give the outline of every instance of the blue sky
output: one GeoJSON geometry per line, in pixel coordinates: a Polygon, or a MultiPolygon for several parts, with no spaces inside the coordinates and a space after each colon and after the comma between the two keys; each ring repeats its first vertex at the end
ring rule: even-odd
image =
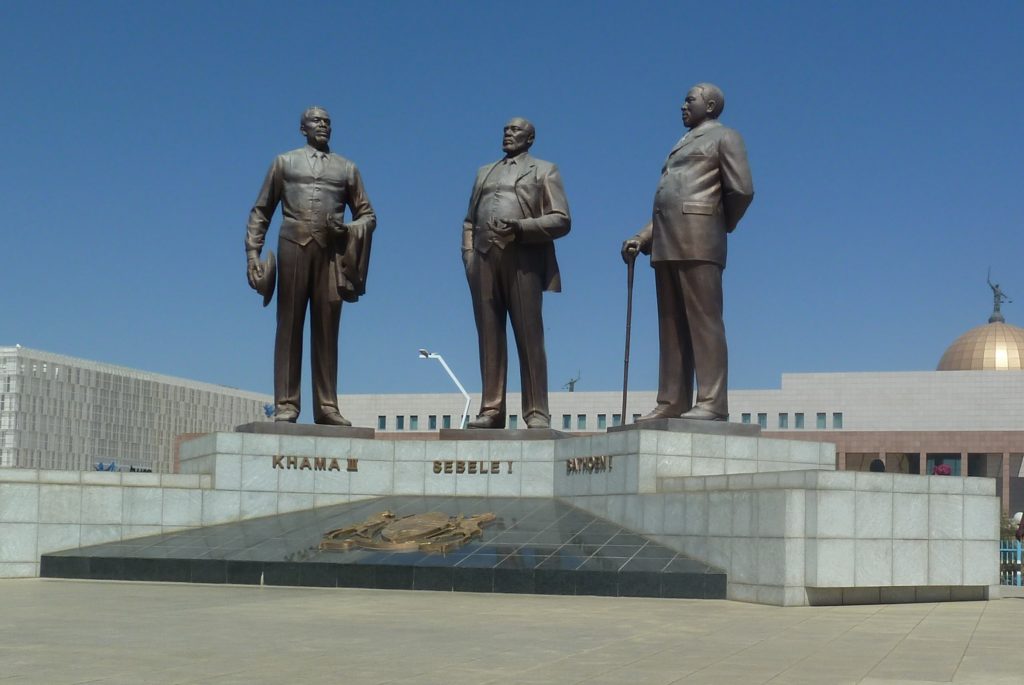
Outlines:
{"type": "MultiPolygon", "coordinates": [[[[202,2],[6,2],[0,10],[0,197],[2,204],[0,341],[269,393],[275,316],[245,284],[243,240],[246,216],[273,156],[301,145],[298,114],[314,102],[328,108],[334,120],[333,149],[358,163],[378,216],[367,296],[342,312],[340,391],[349,393],[450,391],[453,387],[438,365],[416,359],[421,346],[440,352],[472,391],[480,389],[475,332],[459,251],[461,225],[476,168],[500,156],[501,125],[511,116],[528,116],[538,127],[533,154],[560,165],[573,217],[572,233],[556,243],[565,291],[544,299],[551,389],[580,374],[579,390],[615,390],[621,383],[626,281],[618,247],[648,219],[662,160],[683,131],[678,108],[689,85],[712,80],[726,91],[724,121],[746,137],[757,197],[730,243],[725,283],[732,388],[776,387],[782,372],[932,369],[953,338],[986,320],[991,308],[986,269],[1017,302],[1004,306],[1009,323],[1024,324],[1024,224],[1021,207],[1024,101],[1024,3],[850,2],[587,3],[347,2],[309,4],[202,2]]],[[[657,347],[653,275],[645,262],[637,266],[630,387],[655,388],[657,347]]]]}

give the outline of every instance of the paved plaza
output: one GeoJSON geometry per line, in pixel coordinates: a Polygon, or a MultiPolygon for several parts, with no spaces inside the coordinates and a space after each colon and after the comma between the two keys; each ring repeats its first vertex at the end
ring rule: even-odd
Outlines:
{"type": "Polygon", "coordinates": [[[961,603],[782,608],[718,600],[639,599],[367,590],[193,585],[23,579],[0,581],[0,685],[45,684],[191,684],[232,685],[312,683],[351,684],[611,684],[728,683],[875,684],[951,682],[992,685],[1024,682],[1024,650],[1020,646],[1024,598],[961,603]]]}

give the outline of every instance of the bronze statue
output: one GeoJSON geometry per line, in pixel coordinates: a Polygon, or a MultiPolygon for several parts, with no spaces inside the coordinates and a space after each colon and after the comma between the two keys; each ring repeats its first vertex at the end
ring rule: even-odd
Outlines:
{"type": "Polygon", "coordinates": [[[249,216],[245,241],[248,282],[255,289],[265,288],[264,266],[259,259],[268,227],[279,203],[283,211],[278,247],[278,301],[274,369],[275,421],[296,422],[300,412],[300,380],[303,328],[308,304],[311,317],[311,346],[314,421],[318,424],[350,426],[337,407],[337,364],[339,327],[342,301],[355,302],[365,289],[372,234],[377,222],[356,164],[330,151],[331,120],[324,108],[310,107],[301,116],[300,131],[306,138],[307,146],[279,155],[273,162],[249,216]],[[352,214],[352,221],[344,222],[346,205],[352,214]]]}
{"type": "Polygon", "coordinates": [[[683,123],[689,130],[669,153],[655,194],[652,221],[622,245],[622,258],[628,262],[639,252],[650,254],[655,274],[659,322],[659,388],[656,408],[638,421],[680,417],[689,419],[726,420],[728,416],[727,395],[727,347],[723,316],[722,273],[726,265],[727,237],[736,227],[753,199],[753,186],[742,136],[717,121],[725,105],[723,92],[715,85],[703,82],[690,89],[681,108],[683,123]],[[695,375],[697,387],[696,402],[692,401],[695,375]]]}
{"type": "Polygon", "coordinates": [[[1005,319],[1001,313],[1001,304],[1004,302],[1012,303],[1012,301],[1001,289],[998,283],[993,284],[991,280],[990,270],[986,281],[993,292],[994,306],[993,312],[989,319],[989,323],[1004,323],[1005,319]]]}
{"type": "Polygon", "coordinates": [[[525,119],[513,118],[504,126],[503,141],[504,158],[479,169],[463,226],[462,253],[471,294],[478,335],[482,386],[481,410],[477,418],[467,424],[471,428],[505,428],[506,416],[507,337],[505,324],[510,318],[519,354],[524,422],[530,428],[549,428],[547,370],[542,313],[542,292],[562,289],[553,241],[569,233],[571,220],[561,179],[556,165],[527,154],[535,139],[535,127],[525,119]]]}

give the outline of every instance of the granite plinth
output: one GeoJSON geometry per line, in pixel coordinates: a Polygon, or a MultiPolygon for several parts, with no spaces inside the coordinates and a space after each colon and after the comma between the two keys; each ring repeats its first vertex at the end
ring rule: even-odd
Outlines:
{"type": "Polygon", "coordinates": [[[725,421],[715,421],[675,418],[661,418],[607,428],[608,433],[636,430],[649,430],[712,435],[741,436],[758,436],[762,433],[760,426],[752,424],[741,424],[725,421]]]}
{"type": "Polygon", "coordinates": [[[388,497],[367,501],[46,554],[41,560],[42,577],[173,582],[220,583],[543,594],[705,598],[725,598],[726,576],[721,570],[694,560],[623,527],[556,500],[536,498],[388,497]],[[358,523],[386,509],[400,516],[438,511],[451,515],[493,512],[496,517],[479,538],[445,554],[365,549],[326,551],[317,548],[325,532],[358,523]]]}
{"type": "Polygon", "coordinates": [[[572,437],[568,434],[554,429],[440,429],[439,434],[439,440],[467,440],[510,441],[554,440],[572,437]]]}
{"type": "Polygon", "coordinates": [[[375,439],[375,429],[363,427],[351,427],[266,421],[244,424],[236,427],[234,432],[243,433],[313,437],[329,437],[371,439],[375,439]]]}

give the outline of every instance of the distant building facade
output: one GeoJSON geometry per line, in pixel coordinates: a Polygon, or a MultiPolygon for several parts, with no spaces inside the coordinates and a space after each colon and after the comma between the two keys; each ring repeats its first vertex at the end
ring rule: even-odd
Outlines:
{"type": "MultiPolygon", "coordinates": [[[[730,421],[760,425],[766,436],[836,443],[838,468],[868,471],[873,460],[880,459],[888,472],[929,473],[939,464],[950,465],[953,475],[997,477],[1005,508],[1024,509],[1024,372],[968,371],[880,372],[783,374],[780,389],[729,391],[730,421]]],[[[465,402],[461,394],[343,395],[339,401],[343,412],[355,425],[373,427],[390,438],[419,438],[443,428],[458,428],[465,402]]],[[[549,395],[552,428],[574,434],[599,433],[621,423],[621,392],[554,392],[549,395]]],[[[656,405],[655,391],[634,391],[629,394],[627,424],[656,405]]],[[[521,416],[508,415],[508,428],[525,428],[521,416]]],[[[520,406],[517,394],[510,393],[508,407],[520,406]]]]}
{"type": "MultiPolygon", "coordinates": [[[[944,464],[953,475],[995,477],[1005,511],[1024,511],[1024,331],[993,315],[988,324],[968,330],[948,347],[935,371],[783,374],[780,389],[729,391],[730,421],[760,425],[765,434],[792,439],[834,442],[837,446],[837,468],[868,471],[876,459],[890,472],[929,474],[944,464]]],[[[353,395],[340,397],[342,409],[357,425],[372,426],[391,437],[458,426],[465,400],[455,393],[435,395],[353,395]]],[[[622,423],[620,392],[556,392],[549,395],[552,428],[571,433],[599,433],[622,423]]],[[[625,422],[629,423],[656,405],[655,391],[630,392],[625,422]]],[[[509,415],[507,428],[523,428],[521,417],[509,415]]],[[[519,395],[510,394],[508,406],[519,406],[519,395]]]]}
{"type": "Polygon", "coordinates": [[[82,470],[93,470],[100,464],[120,470],[136,469],[169,472],[175,469],[176,440],[183,435],[231,429],[240,424],[266,419],[263,405],[272,401],[269,396],[14,346],[0,348],[0,467],[82,470]]]}
{"type": "MultiPolygon", "coordinates": [[[[839,469],[868,470],[877,459],[887,471],[926,474],[943,465],[955,476],[996,477],[1005,512],[1024,510],[1024,329],[1009,325],[994,314],[990,321],[961,335],[943,354],[936,371],[783,374],[780,389],[729,391],[730,421],[758,425],[768,435],[802,440],[835,442],[839,469]]],[[[15,347],[0,347],[0,467],[91,469],[100,463],[173,472],[177,441],[194,434],[233,429],[236,425],[267,419],[264,410],[270,396],[15,347]]],[[[424,438],[445,428],[459,428],[466,400],[458,393],[341,395],[338,405],[355,426],[374,427],[380,436],[424,438]]],[[[633,421],[656,405],[655,391],[630,392],[626,417],[621,416],[621,392],[552,392],[549,397],[552,428],[574,434],[604,433],[608,428],[633,421]]],[[[510,413],[507,428],[525,428],[522,417],[510,413]]],[[[519,393],[509,393],[508,407],[521,406],[519,393]]]]}

